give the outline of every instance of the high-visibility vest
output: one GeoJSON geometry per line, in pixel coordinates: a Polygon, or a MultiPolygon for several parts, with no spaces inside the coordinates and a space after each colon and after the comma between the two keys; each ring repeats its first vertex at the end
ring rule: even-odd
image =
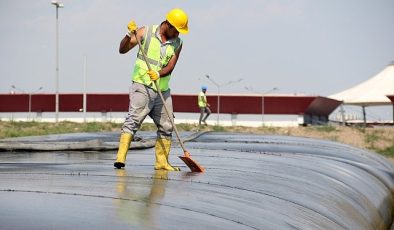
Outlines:
{"type": "Polygon", "coordinates": [[[201,107],[207,107],[207,101],[205,93],[201,91],[198,96],[198,106],[201,107]]]}
{"type": "MultiPolygon", "coordinates": [[[[152,26],[145,26],[145,31],[144,38],[141,43],[147,57],[147,61],[148,61],[152,69],[158,71],[167,65],[170,60],[175,54],[176,50],[181,46],[182,40],[179,38],[172,39],[162,44],[160,36],[160,28],[157,24],[152,26]]],[[[155,90],[157,90],[155,85],[147,73],[148,68],[145,62],[142,54],[140,50],[139,50],[135,64],[134,69],[132,76],[132,81],[143,84],[155,90]]],[[[165,91],[169,89],[169,82],[171,77],[171,73],[165,76],[162,76],[157,80],[161,91],[165,91]]]]}

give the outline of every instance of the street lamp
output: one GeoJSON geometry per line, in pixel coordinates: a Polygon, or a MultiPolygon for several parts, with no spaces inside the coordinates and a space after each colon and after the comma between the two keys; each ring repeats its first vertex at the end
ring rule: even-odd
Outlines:
{"type": "Polygon", "coordinates": [[[254,91],[252,87],[245,87],[246,90],[256,93],[261,94],[262,102],[261,106],[262,112],[262,126],[264,126],[264,117],[265,111],[264,107],[265,107],[264,101],[265,95],[274,91],[278,89],[278,88],[275,87],[262,93],[254,91]]]}
{"type": "MultiPolygon", "coordinates": [[[[37,90],[29,92],[28,93],[29,99],[28,106],[29,118],[31,118],[31,113],[32,95],[39,91],[43,89],[42,85],[41,88],[40,86],[37,90]]],[[[25,91],[19,88],[18,88],[14,85],[13,85],[10,87],[16,90],[23,92],[21,93],[26,93],[25,91]]]]}
{"type": "Polygon", "coordinates": [[[234,81],[230,81],[226,83],[222,84],[219,84],[214,81],[209,75],[205,75],[205,77],[213,83],[218,89],[217,106],[217,124],[219,127],[220,121],[220,91],[220,87],[226,86],[231,84],[239,82],[243,80],[242,78],[239,79],[234,81]]]}
{"type": "Polygon", "coordinates": [[[26,93],[24,90],[17,87],[15,85],[11,85],[11,89],[12,88],[16,90],[21,92],[22,93],[26,93]]]}
{"type": "Polygon", "coordinates": [[[58,10],[59,8],[63,8],[64,6],[63,4],[57,1],[53,1],[50,3],[56,7],[56,88],[55,111],[56,123],[58,122],[59,116],[59,52],[58,25],[58,10]]]}

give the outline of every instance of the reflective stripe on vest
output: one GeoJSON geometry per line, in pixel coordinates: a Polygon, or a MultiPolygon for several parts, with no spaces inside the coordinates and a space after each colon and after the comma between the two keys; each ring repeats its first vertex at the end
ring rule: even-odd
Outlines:
{"type": "MultiPolygon", "coordinates": [[[[142,42],[142,46],[147,56],[147,60],[153,70],[159,71],[160,70],[167,65],[171,58],[175,55],[175,51],[179,48],[182,42],[180,38],[176,38],[172,40],[162,44],[159,39],[156,35],[160,36],[159,31],[160,27],[157,25],[152,26],[146,26],[145,31],[144,38],[142,42]]],[[[156,90],[155,84],[151,80],[147,73],[148,69],[141,52],[139,50],[137,57],[134,68],[132,79],[134,81],[145,85],[156,90]]],[[[161,91],[165,91],[169,89],[169,82],[171,77],[171,73],[165,76],[161,76],[158,80],[159,86],[161,91]]]]}

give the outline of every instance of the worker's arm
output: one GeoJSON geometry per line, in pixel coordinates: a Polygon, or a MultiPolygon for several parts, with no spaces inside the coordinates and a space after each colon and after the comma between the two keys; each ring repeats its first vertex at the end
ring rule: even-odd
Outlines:
{"type": "MultiPolygon", "coordinates": [[[[124,38],[121,40],[119,48],[119,53],[124,54],[126,53],[133,48],[138,44],[135,36],[131,32],[130,36],[129,34],[126,34],[124,38]]],[[[140,41],[142,40],[145,31],[145,27],[143,27],[137,30],[137,35],[140,41]]]]}
{"type": "Polygon", "coordinates": [[[207,102],[205,96],[206,95],[201,95],[201,100],[205,103],[203,104],[207,104],[207,102]]]}
{"type": "Polygon", "coordinates": [[[182,44],[172,57],[166,66],[162,68],[159,72],[160,76],[166,76],[171,73],[174,69],[176,65],[178,59],[182,48],[182,44]]]}
{"type": "Polygon", "coordinates": [[[209,102],[208,104],[205,94],[203,98],[205,104],[206,104],[207,107],[210,107],[209,102]]]}

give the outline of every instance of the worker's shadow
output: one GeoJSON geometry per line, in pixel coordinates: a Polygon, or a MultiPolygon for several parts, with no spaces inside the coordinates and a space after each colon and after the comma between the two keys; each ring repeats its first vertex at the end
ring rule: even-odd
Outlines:
{"type": "Polygon", "coordinates": [[[136,227],[142,227],[150,229],[155,229],[160,227],[158,220],[162,218],[159,213],[160,203],[165,194],[165,190],[168,179],[168,170],[155,170],[149,181],[148,178],[135,177],[131,175],[127,175],[127,172],[124,168],[119,170],[115,170],[117,178],[116,187],[116,195],[117,193],[116,206],[117,214],[121,221],[136,227]]]}

